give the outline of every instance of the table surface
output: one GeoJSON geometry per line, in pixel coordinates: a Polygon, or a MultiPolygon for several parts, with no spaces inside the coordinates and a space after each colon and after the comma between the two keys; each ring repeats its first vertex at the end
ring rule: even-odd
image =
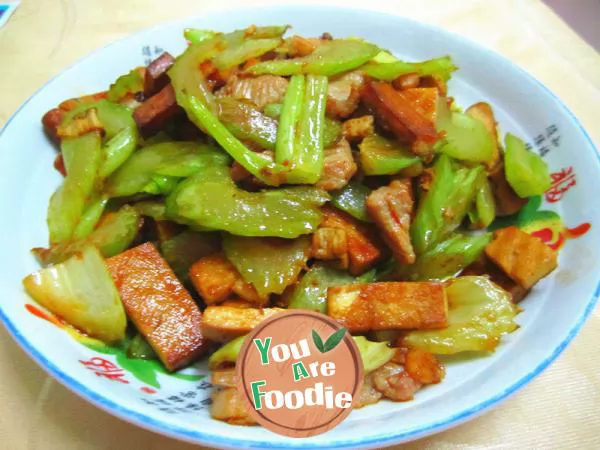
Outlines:
{"type": "MultiPolygon", "coordinates": [[[[538,0],[470,0],[456,1],[432,0],[417,2],[403,0],[392,2],[370,0],[368,7],[428,22],[462,35],[503,54],[527,70],[559,95],[585,126],[598,147],[600,141],[600,56],[563,22],[538,0]]],[[[110,42],[143,28],[179,18],[196,15],[224,6],[201,0],[172,0],[168,2],[145,0],[25,0],[0,33],[0,126],[4,124],[15,110],[46,81],[82,56],[110,42]]],[[[597,348],[600,337],[600,314],[596,309],[579,336],[551,367],[516,395],[483,416],[452,430],[403,446],[408,449],[553,448],[600,448],[600,414],[596,413],[600,402],[600,353],[597,348]]],[[[168,448],[178,450],[197,448],[132,426],[88,404],[51,379],[18,347],[0,326],[0,403],[4,407],[0,417],[0,447],[10,449],[46,450],[144,448],[149,449],[168,448]]],[[[227,2],[228,7],[258,3],[254,1],[235,0],[227,2]]],[[[366,7],[358,1],[345,0],[342,4],[366,7]]],[[[262,0],[260,4],[285,2],[262,0]]]]}

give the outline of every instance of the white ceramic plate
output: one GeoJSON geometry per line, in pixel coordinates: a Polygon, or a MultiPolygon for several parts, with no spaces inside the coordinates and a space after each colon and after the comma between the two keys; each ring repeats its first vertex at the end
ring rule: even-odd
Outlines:
{"type": "MultiPolygon", "coordinates": [[[[15,339],[43,368],[76,393],[117,416],[154,431],[185,440],[218,447],[353,448],[383,446],[415,439],[456,425],[479,414],[513,394],[549,365],[573,338],[592,309],[599,295],[600,205],[594,195],[600,175],[598,157],[588,136],[574,117],[556,97],[531,76],[498,55],[447,32],[397,17],[373,12],[327,7],[297,7],[251,9],[213,14],[145,31],[113,44],[80,61],[44,86],[15,113],[0,135],[0,200],[2,207],[0,234],[2,241],[0,284],[3,294],[0,304],[0,317],[15,339]],[[334,36],[361,36],[409,60],[421,60],[450,53],[460,69],[450,84],[450,91],[464,107],[481,100],[492,103],[502,130],[522,136],[538,151],[544,152],[561,194],[547,197],[540,209],[560,212],[566,226],[581,232],[593,225],[582,237],[568,241],[561,252],[559,269],[536,286],[522,305],[526,310],[517,317],[522,328],[506,338],[493,356],[448,362],[446,379],[440,385],[421,390],[414,401],[405,403],[384,402],[353,412],[344,423],[324,435],[302,440],[287,439],[258,427],[235,427],[210,419],[207,405],[211,386],[197,375],[207,374],[202,365],[186,371],[195,382],[156,372],[145,363],[130,363],[121,355],[103,353],[87,348],[54,325],[31,314],[24,305],[33,303],[23,292],[20,279],[39,268],[28,250],[48,243],[45,216],[48,199],[62,179],[52,167],[55,152],[43,134],[39,121],[43,113],[65,99],[105,89],[117,76],[155,56],[162,48],[178,55],[186,46],[181,31],[188,26],[227,31],[253,24],[292,24],[296,33],[312,36],[329,30],[334,36]]],[[[553,243],[569,236],[569,231],[555,223],[552,229],[538,231],[553,243]]],[[[529,223],[530,231],[549,224],[529,223]]]]}

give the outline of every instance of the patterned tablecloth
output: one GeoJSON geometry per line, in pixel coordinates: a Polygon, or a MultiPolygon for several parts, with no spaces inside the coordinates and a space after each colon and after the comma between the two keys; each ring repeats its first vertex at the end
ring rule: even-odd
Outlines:
{"type": "MultiPolygon", "coordinates": [[[[600,143],[600,56],[538,0],[474,0],[376,1],[364,2],[345,0],[338,3],[377,9],[431,23],[467,37],[503,54],[530,72],[560,96],[579,118],[599,147],[600,143]]],[[[146,27],[225,6],[225,2],[208,2],[204,0],[175,0],[163,1],[133,0],[23,0],[19,8],[0,31],[0,126],[43,83],[82,56],[116,39],[146,27]]],[[[580,335],[548,370],[512,398],[485,415],[459,427],[402,447],[410,449],[549,448],[600,448],[600,351],[600,315],[596,309],[580,335]]],[[[0,447],[13,450],[24,449],[37,450],[167,448],[173,450],[198,448],[162,437],[127,424],[85,402],[51,379],[17,347],[4,329],[0,327],[0,447]]],[[[255,3],[250,0],[226,1],[226,7],[255,3]]],[[[285,3],[280,0],[265,3],[285,3]]]]}

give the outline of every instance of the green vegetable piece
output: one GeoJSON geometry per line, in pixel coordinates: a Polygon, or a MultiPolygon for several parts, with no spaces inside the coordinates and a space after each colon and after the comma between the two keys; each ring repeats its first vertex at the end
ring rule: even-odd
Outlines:
{"type": "Polygon", "coordinates": [[[391,81],[402,75],[410,73],[417,73],[422,76],[433,75],[437,75],[442,77],[446,81],[450,79],[451,73],[457,69],[449,56],[442,57],[421,62],[416,62],[412,63],[398,60],[389,54],[381,53],[376,56],[375,61],[365,64],[362,70],[368,75],[373,78],[385,81],[391,81]],[[387,55],[392,57],[390,59],[387,55]]]}
{"type": "Polygon", "coordinates": [[[212,146],[193,142],[163,142],[139,149],[109,178],[105,189],[109,196],[114,197],[130,196],[140,192],[147,191],[157,194],[170,192],[174,186],[169,178],[185,178],[191,176],[205,166],[215,164],[225,164],[230,160],[224,153],[212,146]]]}
{"type": "Polygon", "coordinates": [[[262,62],[251,67],[247,71],[253,74],[272,74],[286,76],[303,73],[317,75],[332,76],[358,68],[379,53],[379,48],[372,44],[361,41],[345,39],[336,39],[321,44],[312,54],[302,57],[286,60],[275,60],[262,62]]]}
{"type": "Polygon", "coordinates": [[[160,248],[163,256],[180,280],[187,281],[189,268],[197,261],[203,257],[216,252],[220,249],[220,238],[218,234],[214,233],[201,233],[194,231],[186,230],[169,239],[162,242],[160,248]]]}
{"type": "Polygon", "coordinates": [[[283,105],[279,103],[275,103],[273,104],[268,104],[264,106],[263,111],[264,115],[274,119],[278,119],[280,116],[283,106],[283,105]]]}
{"type": "Polygon", "coordinates": [[[495,200],[487,174],[482,173],[479,178],[474,207],[469,211],[468,215],[471,222],[475,228],[486,228],[494,221],[496,214],[495,200]]]}
{"type": "Polygon", "coordinates": [[[215,56],[213,60],[215,67],[219,70],[225,70],[238,65],[252,58],[257,58],[279,46],[282,41],[280,38],[272,38],[270,39],[249,39],[244,41],[238,45],[230,45],[223,51],[215,56]]]}
{"type": "Polygon", "coordinates": [[[363,184],[355,180],[351,180],[344,188],[332,194],[332,203],[339,209],[348,213],[357,219],[366,222],[372,222],[366,207],[366,200],[372,191],[363,184]]]}
{"type": "Polygon", "coordinates": [[[510,294],[497,286],[486,277],[477,277],[469,276],[455,279],[446,290],[449,308],[448,319],[449,325],[446,329],[425,331],[412,331],[404,338],[404,343],[410,347],[419,348],[437,354],[453,354],[463,352],[493,352],[499,343],[502,335],[512,332],[519,326],[513,321],[518,312],[518,307],[512,303],[510,294]]]}
{"type": "Polygon", "coordinates": [[[184,108],[189,113],[187,105],[187,99],[190,95],[196,98],[213,114],[217,114],[217,107],[212,94],[206,83],[203,73],[199,69],[199,65],[204,62],[211,59],[218,54],[225,44],[221,35],[218,35],[213,38],[204,40],[198,43],[190,45],[183,54],[178,57],[175,63],[168,71],[176,96],[177,103],[184,108]]]}
{"type": "Polygon", "coordinates": [[[137,210],[128,205],[124,205],[121,209],[114,213],[109,213],[104,216],[97,227],[86,238],[75,241],[68,241],[53,245],[48,249],[43,249],[39,248],[32,250],[36,255],[42,264],[59,263],[77,253],[82,251],[87,246],[91,245],[99,249],[102,255],[107,258],[113,256],[122,252],[128,248],[134,240],[142,223],[141,217],[137,210]]]}
{"type": "Polygon", "coordinates": [[[458,272],[477,260],[492,239],[492,234],[488,233],[476,235],[467,235],[456,233],[419,256],[415,263],[410,265],[397,265],[396,271],[392,278],[413,281],[442,280],[450,277],[455,276],[458,272]]]}
{"type": "Polygon", "coordinates": [[[397,142],[390,140],[378,135],[373,135],[365,137],[359,146],[360,152],[360,162],[363,173],[368,176],[373,175],[391,175],[399,173],[401,170],[419,163],[420,159],[410,152],[408,148],[403,146],[397,142]]]}
{"type": "Polygon", "coordinates": [[[166,212],[166,207],[163,201],[156,200],[146,200],[148,201],[143,201],[133,204],[133,208],[142,216],[152,217],[154,220],[161,221],[168,220],[166,212]]]}
{"type": "Polygon", "coordinates": [[[172,176],[160,175],[152,175],[151,180],[140,192],[146,193],[154,195],[167,195],[173,191],[179,182],[180,178],[172,176]]]}
{"type": "Polygon", "coordinates": [[[193,29],[189,28],[184,30],[184,36],[186,40],[193,44],[197,44],[210,39],[214,38],[217,34],[217,32],[211,30],[197,29],[193,29]]]}
{"type": "Polygon", "coordinates": [[[325,117],[323,125],[323,147],[327,148],[338,141],[342,133],[342,126],[341,122],[325,117]]]}
{"type": "Polygon", "coordinates": [[[281,110],[276,142],[276,162],[281,165],[289,166],[293,162],[296,153],[295,144],[296,133],[302,112],[302,106],[304,102],[305,88],[305,77],[302,75],[295,75],[290,78],[289,83],[281,110]]]}
{"type": "Polygon", "coordinates": [[[132,122],[131,126],[124,128],[105,144],[104,149],[105,158],[99,172],[100,177],[103,179],[108,177],[124,163],[132,154],[135,150],[137,146],[139,138],[136,126],[132,122]]]}
{"type": "Polygon", "coordinates": [[[511,134],[507,133],[505,137],[505,172],[507,180],[516,193],[522,198],[543,195],[546,190],[550,188],[551,182],[547,164],[540,156],[533,152],[527,150],[522,140],[511,134]]]}
{"type": "Polygon", "coordinates": [[[226,235],[223,240],[223,249],[230,262],[234,265],[246,282],[250,282],[261,296],[273,293],[281,294],[287,286],[294,282],[305,265],[309,255],[310,239],[306,237],[290,240],[280,240],[226,235]]]}
{"type": "Polygon", "coordinates": [[[372,372],[387,363],[394,357],[396,351],[397,350],[388,346],[387,342],[375,342],[367,340],[364,336],[352,336],[358,348],[362,360],[364,372],[366,374],[372,372]]]}
{"type": "Polygon", "coordinates": [[[181,101],[177,100],[188,112],[190,119],[199,127],[206,130],[209,135],[212,136],[227,153],[253,175],[267,184],[277,186],[285,181],[287,168],[267,159],[245,147],[219,120],[201,101],[194,97],[189,97],[185,94],[180,94],[181,101]]]}
{"type": "Polygon", "coordinates": [[[483,170],[481,166],[471,169],[460,167],[454,170],[451,158],[442,154],[434,165],[433,181],[429,190],[420,200],[416,215],[410,230],[412,243],[416,253],[420,255],[437,243],[444,239],[459,226],[469,210],[475,198],[478,178],[483,170]]]}
{"type": "Polygon", "coordinates": [[[237,138],[243,140],[248,140],[256,143],[266,149],[274,149],[276,142],[278,125],[277,121],[261,113],[254,105],[229,97],[218,99],[219,111],[219,119],[232,134],[237,138]]]}
{"type": "Polygon", "coordinates": [[[329,199],[326,192],[316,188],[308,187],[286,188],[253,193],[239,189],[229,176],[229,167],[213,165],[205,168],[195,175],[183,181],[167,198],[167,211],[172,220],[197,227],[223,230],[240,236],[267,236],[293,238],[314,232],[320,223],[322,218],[319,207],[329,199]]]}
{"type": "Polygon", "coordinates": [[[73,239],[78,240],[83,239],[93,232],[93,231],[101,217],[108,201],[108,198],[104,197],[100,197],[89,204],[82,216],[74,232],[73,239]]]}
{"type": "Polygon", "coordinates": [[[327,291],[329,287],[351,284],[358,282],[355,277],[345,271],[337,270],[321,264],[315,263],[311,268],[302,278],[289,297],[289,309],[302,309],[319,312],[325,314],[327,310],[327,291]]]}
{"type": "Polygon", "coordinates": [[[456,159],[477,163],[490,163],[494,157],[495,145],[492,136],[481,121],[463,113],[450,111],[441,96],[438,102],[437,130],[443,135],[443,139],[436,144],[436,148],[439,152],[444,153],[456,159]]]}
{"type": "Polygon", "coordinates": [[[139,68],[135,68],[128,73],[119,77],[110,87],[107,96],[107,100],[111,102],[117,102],[128,94],[135,94],[144,90],[144,78],[139,68]]]}
{"type": "Polygon", "coordinates": [[[235,364],[240,351],[246,337],[246,335],[235,338],[221,347],[209,357],[208,362],[209,369],[214,370],[227,365],[235,364]]]}
{"type": "Polygon", "coordinates": [[[137,333],[131,340],[127,349],[127,357],[132,359],[153,360],[158,359],[156,354],[150,345],[146,340],[141,334],[137,333]]]}
{"type": "Polygon", "coordinates": [[[80,137],[63,140],[61,146],[67,172],[62,186],[52,195],[49,205],[47,219],[51,244],[67,241],[72,237],[81,219],[86,207],[86,202],[91,195],[96,183],[98,171],[101,164],[101,139],[99,133],[89,133],[80,137]]]}
{"type": "Polygon", "coordinates": [[[42,269],[36,273],[27,276],[23,281],[25,289],[34,299],[53,313],[64,319],[68,323],[91,336],[108,343],[117,342],[124,338],[127,320],[119,294],[108,269],[100,253],[92,246],[87,246],[77,255],[60,264],[42,269]]]}

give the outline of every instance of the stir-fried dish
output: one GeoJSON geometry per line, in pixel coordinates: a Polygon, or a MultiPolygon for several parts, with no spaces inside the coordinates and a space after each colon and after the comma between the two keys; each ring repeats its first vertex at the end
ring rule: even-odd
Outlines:
{"type": "Polygon", "coordinates": [[[357,38],[334,38],[327,33],[318,38],[284,37],[289,26],[251,27],[229,33],[192,29],[184,31],[189,45],[177,59],[166,52],[146,67],[138,67],[117,79],[107,91],[65,101],[43,116],[44,129],[60,148],[54,166],[65,178],[50,200],[48,211],[49,247],[32,250],[44,267],[23,280],[27,292],[44,307],[87,335],[113,345],[135,331],[128,353],[131,358],[157,358],[173,372],[207,356],[214,386],[212,416],[237,425],[254,423],[235,387],[234,367],[244,336],[264,319],[286,309],[306,309],[326,314],[344,326],[354,337],[362,356],[366,379],[356,408],[384,400],[407,401],[425,386],[443,381],[445,369],[435,355],[494,351],[503,335],[516,330],[517,305],[534,285],[557,266],[557,252],[517,227],[498,228],[496,218],[517,213],[531,197],[542,194],[551,184],[546,164],[513,134],[501,138],[491,105],[482,101],[463,110],[448,93],[448,82],[456,68],[449,56],[421,62],[404,62],[376,45],[357,38]]]}

